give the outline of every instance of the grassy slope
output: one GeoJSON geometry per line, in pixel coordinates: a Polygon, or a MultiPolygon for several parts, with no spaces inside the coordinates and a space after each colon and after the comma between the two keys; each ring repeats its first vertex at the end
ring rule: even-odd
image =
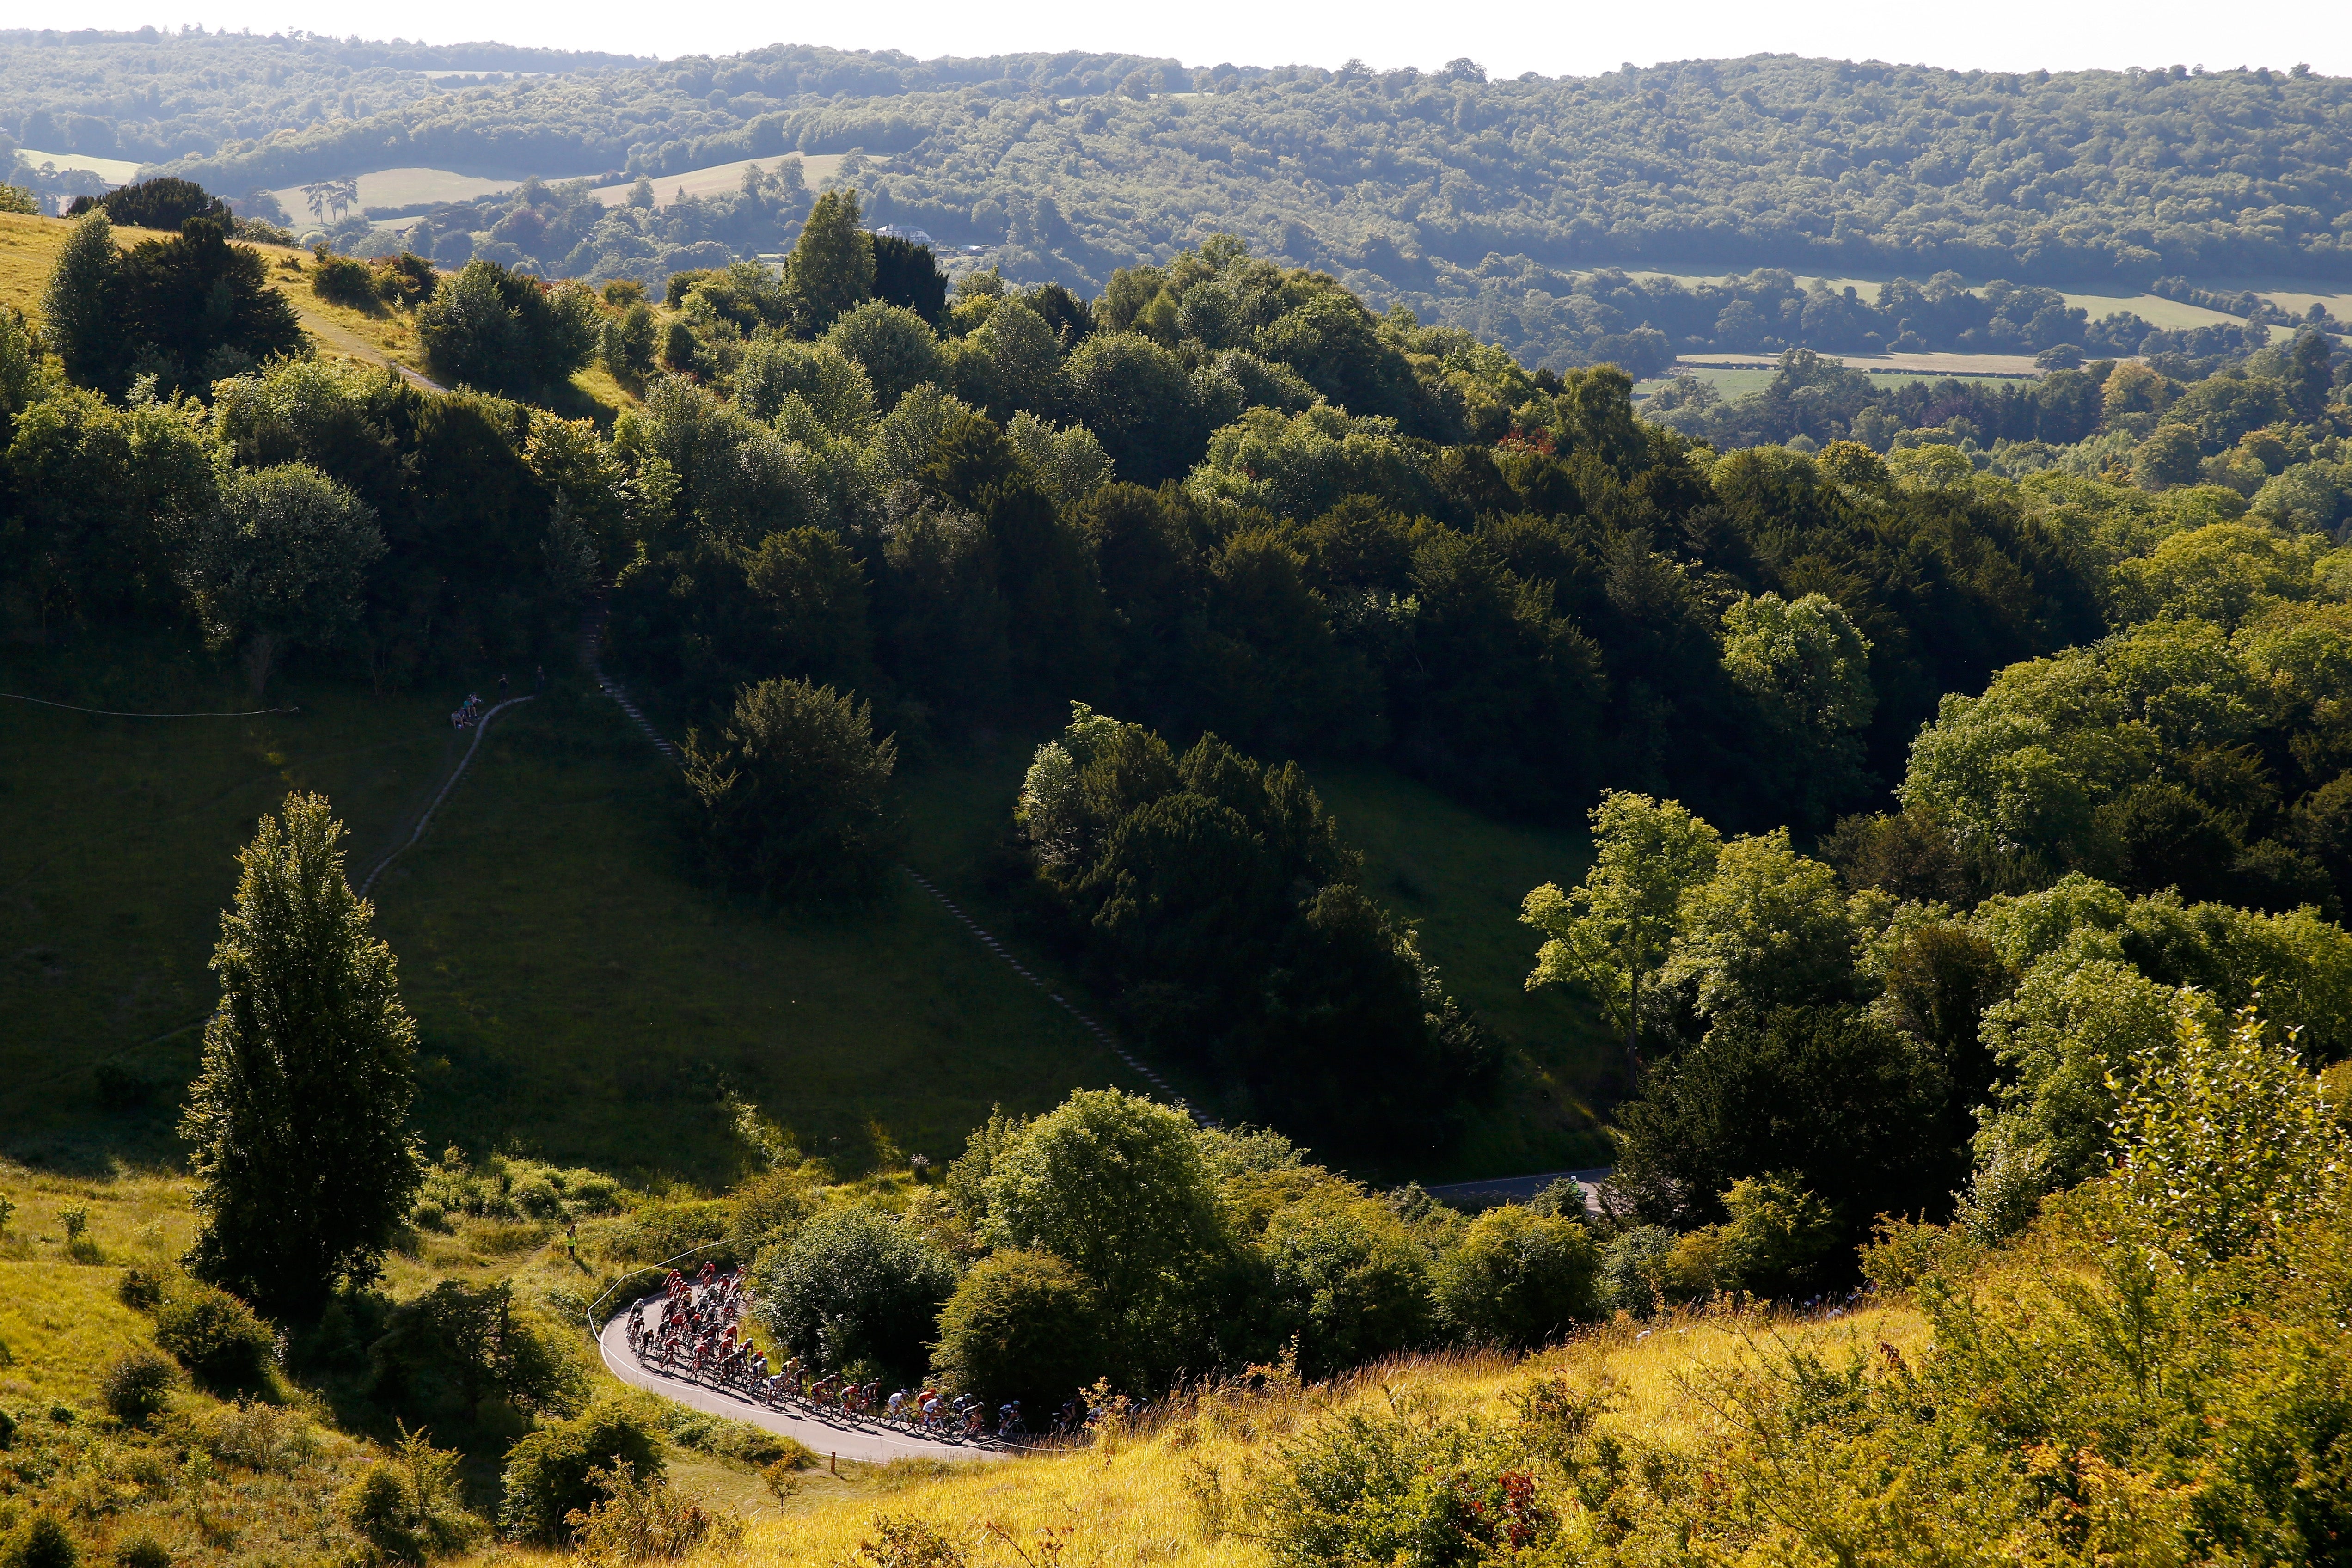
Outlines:
{"type": "MultiPolygon", "coordinates": [[[[1559,1375],[1587,1388],[1612,1380],[1618,1398],[1609,1427],[1680,1446],[1710,1422],[1693,1376],[1753,1356],[1764,1342],[1773,1351],[1811,1350],[1835,1366],[1881,1342],[1915,1351],[1924,1326],[1908,1308],[1866,1310],[1827,1323],[1702,1313],[1657,1321],[1646,1333],[1632,1323],[1601,1327],[1557,1350],[1526,1358],[1495,1354],[1410,1358],[1366,1368],[1337,1384],[1252,1395],[1223,1391],[1181,1404],[1148,1433],[1081,1450],[899,1480],[882,1497],[868,1489],[797,1499],[784,1520],[754,1519],[741,1550],[723,1554],[731,1568],[831,1568],[858,1560],[857,1547],[873,1538],[877,1511],[928,1521],[978,1564],[1037,1568],[1040,1531],[1066,1530],[1064,1563],[1149,1563],[1175,1568],[1253,1568],[1272,1559],[1249,1531],[1245,1499],[1266,1477],[1285,1440],[1338,1409],[1384,1406],[1392,1394],[1423,1400],[1433,1410],[1507,1423],[1509,1394],[1540,1375],[1559,1375]],[[1227,1501],[1223,1530],[1212,1529],[1199,1498],[1209,1490],[1227,1501]]],[[[688,1559],[693,1565],[722,1562],[719,1552],[688,1559]]]]}
{"type": "MultiPolygon", "coordinates": [[[[307,272],[297,273],[280,264],[291,260],[308,265],[308,253],[287,247],[256,246],[269,264],[269,275],[293,304],[317,353],[323,357],[397,365],[420,374],[427,370],[409,314],[383,308],[362,310],[321,300],[312,291],[307,272]]],[[[14,308],[38,321],[41,292],[71,224],[60,219],[0,214],[0,308],[14,308]]],[[[560,412],[570,417],[593,417],[604,424],[633,400],[599,364],[576,374],[560,412]]],[[[162,235],[157,231],[117,226],[118,240],[124,247],[162,235]]]]}
{"type": "MultiPolygon", "coordinates": [[[[737,1153],[717,1100],[727,1087],[762,1103],[818,1151],[856,1169],[885,1142],[908,1152],[951,1153],[992,1102],[1040,1110],[1077,1086],[1126,1082],[1126,1069],[909,886],[897,886],[876,910],[824,919],[789,917],[705,890],[674,829],[678,784],[610,703],[560,686],[545,702],[502,717],[427,839],[377,886],[378,926],[402,960],[404,993],[421,1026],[426,1061],[420,1115],[427,1139],[541,1150],[562,1158],[714,1181],[732,1176],[737,1153]]],[[[0,1071],[19,1091],[1,1137],[11,1153],[71,1163],[168,1156],[170,1111],[196,1061],[196,1022],[215,997],[205,963],[234,881],[233,851],[290,786],[325,790],[353,829],[355,870],[387,847],[455,756],[445,693],[380,700],[343,683],[288,680],[270,700],[302,712],[257,720],[135,721],[0,702],[0,796],[15,831],[0,847],[0,1071]],[[110,1113],[96,1103],[93,1067],[110,1059],[153,1087],[146,1108],[110,1113]]],[[[104,708],[221,710],[248,707],[232,682],[164,646],[106,657],[90,647],[0,654],[0,689],[104,708]]]]}

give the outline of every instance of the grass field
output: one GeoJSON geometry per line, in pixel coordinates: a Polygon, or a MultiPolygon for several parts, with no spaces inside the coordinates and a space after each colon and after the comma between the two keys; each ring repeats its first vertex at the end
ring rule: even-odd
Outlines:
{"type": "MultiPolygon", "coordinates": [[[[1139,1086],[1126,1068],[910,884],[895,881],[877,909],[822,917],[792,915],[709,889],[687,847],[677,777],[601,696],[561,679],[546,699],[502,716],[425,841],[394,864],[373,895],[425,1047],[419,1119],[426,1139],[709,1183],[730,1178],[740,1155],[719,1101],[730,1090],[753,1099],[847,1171],[903,1152],[950,1156],[992,1103],[1036,1110],[1082,1085],[1139,1086]]],[[[234,881],[233,853],[290,787],[325,792],[352,829],[353,879],[397,839],[457,753],[445,718],[455,690],[393,697],[295,675],[267,703],[301,711],[247,719],[138,721],[0,702],[0,801],[16,831],[0,847],[0,1074],[24,1106],[0,1131],[5,1152],[72,1168],[173,1156],[171,1124],[215,994],[205,965],[234,881]]],[[[1591,1110],[1612,1090],[1611,1057],[1569,999],[1518,989],[1533,944],[1511,917],[1528,886],[1580,872],[1580,841],[1488,823],[1381,769],[1326,772],[1321,781],[1380,897],[1423,925],[1425,950],[1507,1044],[1509,1066],[1500,1100],[1441,1166],[1391,1172],[1440,1179],[1570,1166],[1598,1156],[1591,1110]]],[[[1030,748],[1009,739],[908,771],[903,786],[910,858],[986,923],[1010,932],[983,874],[1030,748]]],[[[159,639],[0,652],[0,689],[99,709],[235,712],[254,705],[201,652],[159,639]]],[[[1062,994],[1087,1001],[1076,980],[1025,950],[1062,994]]]]}
{"type": "Polygon", "coordinates": [[[128,183],[141,165],[136,161],[107,158],[87,154],[41,152],[27,148],[18,150],[17,154],[37,170],[46,163],[59,171],[79,169],[89,171],[116,184],[128,183]]]}
{"type": "MultiPolygon", "coordinates": [[[[705,198],[740,190],[744,170],[754,164],[771,170],[786,158],[797,156],[808,184],[813,188],[834,176],[846,153],[785,154],[765,158],[737,161],[677,174],[652,177],[657,206],[673,205],[679,195],[705,198]]],[[[595,188],[591,194],[608,207],[624,205],[634,187],[634,180],[595,188]]],[[[864,156],[868,163],[886,165],[891,161],[887,155],[869,154],[864,156]]]]}
{"type": "MultiPolygon", "coordinates": [[[[425,203],[458,202],[512,190],[519,180],[472,176],[434,168],[403,167],[373,172],[358,176],[358,202],[353,210],[404,207],[425,203]]],[[[293,185],[271,192],[296,225],[316,221],[303,186],[293,185]]]]}
{"type": "MultiPolygon", "coordinates": [[[[561,683],[547,700],[503,717],[428,837],[377,886],[378,930],[393,943],[426,1058],[418,1115],[428,1142],[531,1149],[562,1160],[711,1181],[731,1178],[738,1156],[719,1097],[729,1089],[759,1101],[819,1152],[858,1169],[884,1147],[950,1155],[992,1102],[1040,1110],[1077,1086],[1129,1082],[1126,1068],[908,884],[866,913],[799,919],[706,891],[682,845],[677,778],[601,696],[561,683]]],[[[0,1133],[11,1154],[88,1167],[112,1157],[161,1159],[215,991],[204,966],[234,881],[233,852],[289,787],[324,790],[352,829],[355,866],[371,864],[453,759],[448,692],[383,700],[341,683],[288,680],[270,704],[299,703],[299,714],[228,721],[116,721],[0,702],[0,798],[15,831],[0,848],[0,1064],[17,1107],[0,1133]],[[147,1089],[144,1105],[100,1105],[94,1068],[105,1060],[147,1089]]],[[[0,656],[0,689],[96,707],[171,710],[244,709],[230,681],[162,647],[109,658],[88,647],[0,656]]]]}

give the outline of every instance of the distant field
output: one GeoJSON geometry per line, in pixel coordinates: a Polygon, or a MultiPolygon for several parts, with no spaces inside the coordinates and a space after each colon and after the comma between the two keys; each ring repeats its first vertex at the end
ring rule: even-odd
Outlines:
{"type": "MultiPolygon", "coordinates": [[[[2239,318],[2147,293],[2061,291],[2069,305],[2084,309],[2093,321],[2114,312],[2131,311],[2158,329],[2170,330],[2236,322],[2239,318]]],[[[2326,302],[2340,317],[2352,310],[2352,295],[2310,293],[2269,288],[2263,280],[2223,280],[2197,279],[2199,286],[2218,289],[2252,289],[2300,314],[2313,301],[2326,302]]],[[[1874,299],[1877,288],[1895,274],[1869,278],[1797,275],[1796,280],[1801,289],[1820,281],[1834,290],[1853,286],[1865,300],[1874,299]]],[[[1640,278],[1675,278],[1688,284],[1720,280],[1727,275],[1720,270],[1699,271],[1662,268],[1628,271],[1640,278]]],[[[1968,287],[1980,288],[1990,278],[1967,278],[1968,287]]],[[[1911,280],[1924,283],[1924,272],[1911,280]]]]}
{"type": "MultiPolygon", "coordinates": [[[[370,173],[358,177],[359,202],[352,210],[379,207],[404,207],[424,203],[467,201],[512,189],[520,181],[471,176],[432,168],[404,167],[370,173]]],[[[291,218],[299,222],[313,218],[304,187],[296,184],[272,192],[291,218]]]]}
{"type": "MultiPolygon", "coordinates": [[[[754,164],[769,170],[789,158],[798,157],[806,181],[813,188],[835,175],[845,153],[807,155],[788,153],[772,157],[738,161],[674,174],[651,176],[657,206],[673,205],[680,195],[704,198],[740,190],[744,170],[754,164]]],[[[624,205],[635,183],[631,181],[599,187],[591,193],[607,207],[624,205]]],[[[888,156],[867,154],[866,163],[887,165],[888,156]]]]}
{"type": "Polygon", "coordinates": [[[87,154],[49,153],[26,148],[19,150],[20,155],[37,169],[47,163],[60,171],[78,169],[88,170],[116,184],[129,183],[141,165],[135,161],[105,158],[87,154]]]}

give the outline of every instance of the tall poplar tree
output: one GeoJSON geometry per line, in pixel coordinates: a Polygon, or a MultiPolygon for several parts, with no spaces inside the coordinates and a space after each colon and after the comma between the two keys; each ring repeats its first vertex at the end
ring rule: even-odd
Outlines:
{"type": "Polygon", "coordinates": [[[871,238],[863,231],[860,208],[855,190],[835,190],[819,196],[797,241],[790,263],[789,281],[811,336],[823,333],[838,318],[874,295],[875,260],[871,238]]]}
{"type": "Polygon", "coordinates": [[[119,370],[124,346],[117,312],[114,284],[121,264],[110,220],[104,211],[93,209],[78,220],[61,249],[46,285],[41,306],[43,334],[48,347],[58,354],[69,377],[79,384],[110,387],[119,370]]]}
{"type": "Polygon", "coordinates": [[[205,1032],[203,1066],[180,1130],[194,1146],[202,1228],[189,1260],[194,1270],[281,1320],[315,1310],[339,1284],[372,1281],[421,1180],[421,1159],[406,1121],[415,1089],[415,1026],[397,996],[393,953],[368,931],[373,907],[353,893],[345,876],[341,827],[320,795],[295,792],[237,858],[243,872],[211,964],[222,981],[222,1000],[205,1032]]]}

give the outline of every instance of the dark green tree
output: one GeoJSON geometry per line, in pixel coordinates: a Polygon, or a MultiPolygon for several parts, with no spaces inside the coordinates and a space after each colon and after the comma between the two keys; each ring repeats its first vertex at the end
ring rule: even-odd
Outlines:
{"type": "Polygon", "coordinates": [[[686,750],[687,780],[703,805],[702,838],[714,873],[787,900],[826,901],[870,895],[887,868],[897,841],[887,811],[888,788],[897,756],[894,741],[872,737],[871,705],[834,689],[784,677],[741,689],[731,715],[708,750],[690,733],[686,750]]]}
{"type": "Polygon", "coordinates": [[[874,258],[873,294],[886,302],[912,310],[935,327],[944,316],[948,279],[940,270],[929,246],[895,236],[878,234],[869,237],[874,258]]]}
{"type": "Polygon", "coordinates": [[[830,1369],[908,1380],[920,1375],[939,1310],[955,1287],[955,1267],[912,1226],[872,1208],[841,1208],[811,1220],[759,1267],[754,1310],[782,1345],[830,1369]]]}
{"type": "Polygon", "coordinates": [[[406,1121],[415,1089],[415,1028],[397,994],[393,953],[368,931],[373,908],[353,894],[345,875],[341,828],[321,795],[294,793],[238,856],[241,873],[235,907],[225,912],[212,966],[222,981],[222,1000],[205,1031],[203,1066],[180,1127],[192,1150],[201,1228],[189,1261],[194,1272],[243,1296],[274,1317],[296,1317],[316,1309],[339,1284],[372,1281],[421,1181],[421,1159],[406,1121]]]}

